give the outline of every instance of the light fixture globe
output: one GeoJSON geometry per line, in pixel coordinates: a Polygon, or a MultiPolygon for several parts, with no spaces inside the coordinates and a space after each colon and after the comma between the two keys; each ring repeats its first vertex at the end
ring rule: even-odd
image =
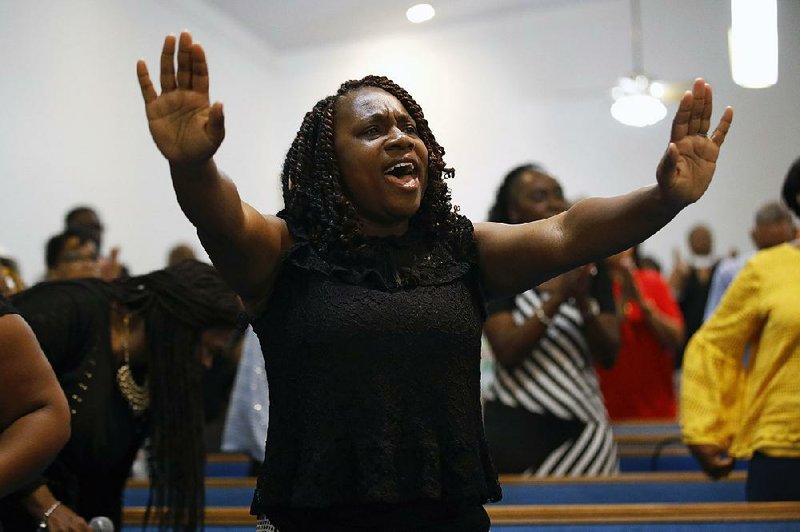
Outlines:
{"type": "Polygon", "coordinates": [[[663,119],[667,113],[666,107],[661,100],[653,95],[662,92],[663,85],[659,82],[652,82],[644,75],[620,78],[618,85],[612,89],[612,96],[615,100],[610,109],[612,117],[624,125],[639,127],[645,127],[656,123],[663,119]]]}
{"type": "Polygon", "coordinates": [[[614,102],[610,109],[612,117],[624,125],[639,127],[644,127],[657,123],[666,116],[667,110],[661,99],[665,96],[666,87],[663,82],[651,79],[644,74],[642,37],[641,6],[640,0],[630,0],[631,20],[631,48],[633,63],[632,75],[620,78],[617,85],[611,91],[614,102]]]}
{"type": "Polygon", "coordinates": [[[408,8],[406,12],[406,16],[409,21],[413,23],[420,23],[425,22],[431,19],[435,16],[435,10],[432,5],[425,3],[420,3],[408,8]]]}

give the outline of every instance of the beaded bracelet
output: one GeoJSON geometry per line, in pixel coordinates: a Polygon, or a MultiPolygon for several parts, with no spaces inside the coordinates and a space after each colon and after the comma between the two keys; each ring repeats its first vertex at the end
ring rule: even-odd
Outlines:
{"type": "Polygon", "coordinates": [[[45,530],[48,528],[48,524],[49,518],[56,509],[56,508],[62,504],[61,501],[56,500],[45,512],[38,526],[39,530],[45,530]]]}

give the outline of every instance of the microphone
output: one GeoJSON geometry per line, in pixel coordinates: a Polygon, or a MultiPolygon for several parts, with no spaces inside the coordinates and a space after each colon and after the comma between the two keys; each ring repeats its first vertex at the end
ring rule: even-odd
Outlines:
{"type": "Polygon", "coordinates": [[[88,522],[90,529],[94,532],[114,532],[115,528],[113,523],[108,517],[104,516],[98,516],[93,518],[88,522]]]}

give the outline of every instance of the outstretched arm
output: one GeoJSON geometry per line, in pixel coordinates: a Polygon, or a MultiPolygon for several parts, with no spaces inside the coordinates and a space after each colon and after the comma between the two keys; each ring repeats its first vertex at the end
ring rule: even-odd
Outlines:
{"type": "Polygon", "coordinates": [[[144,61],[137,62],[137,72],[151,134],[159,150],[169,162],[173,184],[179,204],[189,220],[193,223],[207,252],[226,280],[251,307],[268,297],[278,267],[280,252],[289,245],[289,235],[285,223],[277,217],[263,215],[241,200],[234,184],[219,172],[213,158],[225,135],[223,107],[221,101],[210,105],[208,68],[203,48],[186,32],[182,32],[177,43],[177,73],[175,69],[176,38],[171,35],[165,38],[161,58],[160,73],[161,95],[156,93],[144,61]]]}
{"type": "Polygon", "coordinates": [[[611,198],[594,198],[580,201],[563,213],[547,219],[526,224],[510,225],[488,223],[476,224],[475,231],[485,284],[490,294],[499,295],[518,293],[575,266],[616,253],[644,240],[664,226],[682,209],[701,197],[709,185],[714,172],[719,152],[732,121],[733,111],[727,108],[712,135],[707,137],[712,109],[711,86],[699,78],[683,97],[673,122],[669,145],[657,168],[657,184],[628,194],[611,198]]]}

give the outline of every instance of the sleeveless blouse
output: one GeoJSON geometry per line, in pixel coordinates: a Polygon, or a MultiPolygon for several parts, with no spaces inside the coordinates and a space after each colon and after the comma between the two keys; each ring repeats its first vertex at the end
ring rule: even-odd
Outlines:
{"type": "MultiPolygon", "coordinates": [[[[484,437],[479,394],[480,339],[485,308],[475,259],[458,260],[442,242],[423,248],[422,239],[411,236],[368,239],[368,257],[354,261],[333,252],[326,261],[313,248],[303,230],[289,219],[285,220],[296,242],[288,252],[269,302],[252,323],[262,345],[270,394],[270,413],[264,465],[259,476],[251,513],[269,515],[268,507],[323,508],[339,505],[434,500],[443,501],[469,500],[478,503],[500,500],[501,492],[484,437]]],[[[471,236],[473,226],[461,217],[471,236]]]]}

